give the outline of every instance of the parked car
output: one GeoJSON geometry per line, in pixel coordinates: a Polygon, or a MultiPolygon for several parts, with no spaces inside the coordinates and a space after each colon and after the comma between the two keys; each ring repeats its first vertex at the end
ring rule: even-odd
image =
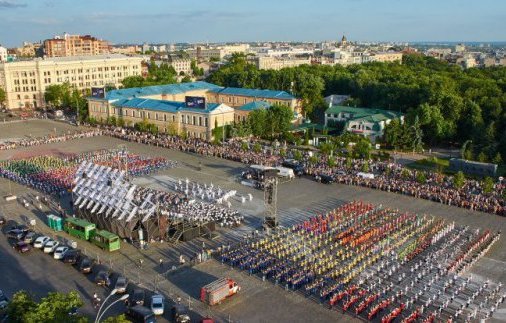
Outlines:
{"type": "Polygon", "coordinates": [[[31,246],[27,243],[23,241],[20,241],[16,243],[15,242],[14,249],[20,253],[25,253],[30,251],[31,250],[31,246]]]}
{"type": "Polygon", "coordinates": [[[123,294],[126,292],[128,284],[128,282],[127,278],[123,276],[119,276],[116,281],[114,288],[117,292],[115,293],[119,294],[123,294]]]}
{"type": "Polygon", "coordinates": [[[145,293],[144,289],[139,288],[135,288],[133,292],[130,297],[129,305],[131,306],[140,305],[144,305],[145,293]]]}
{"type": "Polygon", "coordinates": [[[156,322],[156,319],[154,314],[150,309],[145,307],[141,305],[134,305],[136,306],[129,307],[127,310],[126,314],[128,318],[132,319],[133,322],[146,323],[152,323],[156,322]]]}
{"type": "Polygon", "coordinates": [[[43,252],[49,254],[54,252],[59,245],[59,242],[54,240],[50,240],[44,245],[43,250],[43,252]]]}
{"type": "Polygon", "coordinates": [[[151,300],[151,309],[155,315],[163,315],[164,311],[164,305],[165,301],[164,296],[159,294],[154,294],[156,295],[152,295],[151,300]]]}
{"type": "Polygon", "coordinates": [[[60,246],[56,248],[53,255],[54,259],[58,259],[59,260],[63,258],[66,252],[67,253],[69,249],[69,247],[65,246],[60,246]]]}
{"type": "Polygon", "coordinates": [[[179,304],[175,304],[172,308],[172,316],[173,320],[177,323],[187,323],[191,322],[188,310],[185,305],[179,304]]]}
{"type": "Polygon", "coordinates": [[[9,230],[11,231],[12,230],[19,230],[25,232],[25,233],[29,231],[30,229],[25,225],[16,224],[12,226],[11,226],[9,230]]]}
{"type": "Polygon", "coordinates": [[[77,267],[78,270],[82,273],[87,274],[92,272],[92,268],[93,264],[90,258],[86,257],[85,257],[83,258],[82,258],[77,267]]]}
{"type": "Polygon", "coordinates": [[[9,238],[10,238],[18,240],[22,240],[26,233],[22,230],[18,229],[12,229],[7,232],[8,239],[9,238]]]}
{"type": "Polygon", "coordinates": [[[106,287],[110,286],[110,274],[106,271],[101,271],[96,275],[95,279],[95,283],[98,285],[102,286],[106,286],[106,287]]]}
{"type": "Polygon", "coordinates": [[[51,240],[49,237],[45,236],[41,236],[37,238],[36,238],[33,244],[34,247],[39,249],[43,248],[45,244],[51,240]]]}
{"type": "Polygon", "coordinates": [[[315,180],[321,183],[328,184],[332,184],[334,181],[332,176],[324,174],[320,174],[315,176],[315,180]]]}
{"type": "Polygon", "coordinates": [[[32,231],[29,231],[24,235],[23,240],[24,242],[30,244],[34,242],[34,241],[37,237],[37,233],[32,231]]]}
{"type": "Polygon", "coordinates": [[[64,255],[62,259],[64,263],[72,264],[76,264],[79,262],[81,255],[79,251],[78,250],[70,249],[64,254],[64,255]]]}

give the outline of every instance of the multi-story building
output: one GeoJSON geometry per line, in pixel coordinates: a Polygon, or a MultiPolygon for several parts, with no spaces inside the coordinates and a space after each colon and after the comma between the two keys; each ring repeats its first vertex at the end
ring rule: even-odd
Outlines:
{"type": "Polygon", "coordinates": [[[279,70],[283,68],[300,66],[306,64],[311,64],[311,57],[303,58],[279,57],[273,57],[262,56],[258,57],[253,57],[252,61],[258,69],[265,70],[270,69],[275,70],[279,70]]]}
{"type": "Polygon", "coordinates": [[[43,45],[40,43],[35,43],[35,44],[27,42],[24,42],[22,47],[16,48],[16,53],[17,57],[32,57],[37,56],[38,53],[40,57],[40,50],[43,45]]]}
{"type": "Polygon", "coordinates": [[[0,46],[0,62],[5,62],[7,61],[8,53],[7,48],[0,46]]]}
{"type": "Polygon", "coordinates": [[[7,96],[7,108],[12,109],[45,107],[44,93],[48,85],[68,83],[80,90],[88,89],[92,87],[109,85],[120,86],[123,79],[128,76],[140,75],[142,58],[136,57],[129,57],[122,55],[113,54],[100,56],[42,58],[26,61],[9,62],[0,64],[0,85],[5,89],[7,96]]]}
{"type": "Polygon", "coordinates": [[[403,53],[399,52],[379,52],[372,54],[370,57],[370,61],[381,62],[402,62],[403,53]]]}
{"type": "Polygon", "coordinates": [[[82,36],[80,35],[71,35],[65,34],[61,37],[57,36],[52,39],[48,39],[44,41],[44,50],[45,56],[52,57],[82,56],[99,55],[110,54],[110,46],[109,42],[87,35],[82,36]]]}
{"type": "Polygon", "coordinates": [[[183,83],[116,90],[108,92],[105,98],[88,98],[88,107],[90,116],[102,121],[112,117],[121,118],[130,126],[145,120],[156,125],[160,131],[171,131],[168,129],[176,129],[190,136],[209,140],[213,138],[213,129],[238,121],[244,120],[251,111],[260,108],[267,108],[273,104],[283,104],[297,110],[297,99],[284,91],[262,90],[235,88],[225,88],[205,82],[193,82],[191,83],[183,83]],[[204,104],[199,107],[185,104],[187,97],[195,97],[204,99],[204,104]]]}
{"type": "Polygon", "coordinates": [[[178,76],[182,72],[187,75],[191,74],[192,72],[191,63],[191,59],[187,58],[183,58],[173,57],[169,56],[168,62],[170,66],[172,66],[178,74],[178,76]]]}
{"type": "Polygon", "coordinates": [[[204,48],[200,46],[196,48],[186,50],[191,60],[192,59],[202,61],[209,61],[213,59],[219,60],[223,59],[225,55],[225,51],[223,49],[219,48],[204,48]]]}
{"type": "Polygon", "coordinates": [[[136,45],[132,45],[130,46],[113,46],[111,49],[111,53],[118,54],[126,54],[124,55],[132,54],[136,54],[136,53],[141,51],[141,47],[136,45]]]}

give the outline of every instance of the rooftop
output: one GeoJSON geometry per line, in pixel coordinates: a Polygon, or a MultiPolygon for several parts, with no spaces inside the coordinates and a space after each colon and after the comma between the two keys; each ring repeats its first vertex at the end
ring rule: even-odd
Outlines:
{"type": "Polygon", "coordinates": [[[194,108],[187,108],[185,102],[181,102],[162,100],[139,98],[134,98],[132,99],[122,99],[117,101],[112,104],[118,106],[139,109],[146,109],[154,111],[167,112],[172,113],[176,113],[179,111],[186,111],[207,113],[211,112],[221,105],[214,103],[206,103],[206,109],[194,108]]]}
{"type": "Polygon", "coordinates": [[[254,101],[246,104],[238,108],[238,110],[247,111],[254,111],[254,110],[270,108],[271,106],[271,104],[265,101],[261,100],[259,101],[254,101]]]}
{"type": "Polygon", "coordinates": [[[283,91],[271,90],[255,89],[239,88],[231,87],[221,88],[217,88],[211,89],[211,92],[230,95],[244,96],[251,97],[273,99],[280,99],[289,100],[296,98],[287,92],[283,91]]]}
{"type": "Polygon", "coordinates": [[[205,82],[201,81],[185,83],[177,83],[173,84],[161,85],[142,87],[114,90],[107,92],[106,97],[107,100],[129,99],[139,97],[156,95],[169,94],[180,94],[185,93],[191,91],[200,90],[204,90],[223,89],[220,86],[205,82]]]}
{"type": "Polygon", "coordinates": [[[374,123],[377,122],[401,117],[403,114],[395,111],[372,108],[352,107],[335,105],[329,108],[324,112],[327,114],[338,114],[342,112],[352,114],[351,118],[348,120],[360,120],[374,123]]]}

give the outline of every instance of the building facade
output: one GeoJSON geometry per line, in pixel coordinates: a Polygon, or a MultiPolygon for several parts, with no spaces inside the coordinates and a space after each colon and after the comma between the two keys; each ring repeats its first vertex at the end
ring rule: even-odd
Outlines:
{"type": "Polygon", "coordinates": [[[283,104],[295,110],[298,102],[294,97],[283,91],[260,90],[233,88],[224,88],[210,83],[198,81],[200,82],[182,83],[136,88],[114,90],[107,93],[105,98],[88,97],[88,108],[90,116],[100,121],[104,121],[111,117],[121,118],[130,126],[145,120],[156,125],[160,131],[167,132],[176,131],[190,136],[209,140],[213,138],[213,131],[216,127],[231,124],[235,121],[243,121],[251,111],[260,108],[267,108],[274,104],[283,104]],[[190,107],[185,103],[187,97],[199,97],[205,99],[205,106],[197,107],[190,107]]]}
{"type": "Polygon", "coordinates": [[[0,63],[0,84],[7,93],[7,108],[12,109],[45,107],[44,94],[46,89],[49,85],[60,84],[67,82],[78,89],[83,90],[98,86],[113,85],[117,87],[126,76],[140,75],[142,58],[119,55],[110,55],[106,56],[67,57],[57,58],[40,58],[28,61],[21,61],[0,63]]]}
{"type": "Polygon", "coordinates": [[[274,70],[279,70],[283,68],[295,67],[306,64],[311,64],[311,57],[303,58],[293,58],[262,56],[258,57],[252,59],[253,62],[259,70],[267,70],[269,69],[274,70]]]}
{"type": "Polygon", "coordinates": [[[111,45],[107,41],[88,35],[80,36],[82,35],[70,35],[66,34],[62,37],[58,36],[52,39],[48,39],[44,41],[44,54],[48,57],[57,57],[80,56],[101,55],[110,54],[111,45]]]}
{"type": "Polygon", "coordinates": [[[7,48],[0,46],[0,62],[7,62],[8,53],[7,48]]]}
{"type": "Polygon", "coordinates": [[[370,108],[361,108],[335,105],[331,105],[325,112],[325,127],[333,127],[337,123],[344,123],[343,130],[368,137],[373,141],[383,136],[385,127],[394,119],[398,119],[402,122],[404,122],[404,118],[403,114],[389,110],[376,109],[370,108]]]}
{"type": "Polygon", "coordinates": [[[397,52],[378,52],[370,56],[370,61],[379,62],[402,62],[403,53],[397,52]]]}

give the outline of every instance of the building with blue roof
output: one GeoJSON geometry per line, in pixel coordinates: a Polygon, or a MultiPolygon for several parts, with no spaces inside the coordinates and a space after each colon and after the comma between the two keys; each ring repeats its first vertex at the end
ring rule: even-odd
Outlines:
{"type": "Polygon", "coordinates": [[[89,115],[99,121],[104,121],[112,117],[123,119],[127,125],[131,126],[144,120],[157,126],[160,131],[168,131],[168,129],[177,129],[178,134],[183,132],[190,136],[207,139],[212,139],[212,131],[216,126],[220,127],[237,121],[244,120],[251,111],[268,108],[274,104],[289,106],[294,112],[298,112],[298,100],[290,94],[284,91],[223,87],[203,81],[172,84],[113,90],[107,92],[101,97],[88,97],[88,103],[89,115]],[[187,103],[187,97],[189,101],[196,100],[202,103],[197,105],[187,103]]]}

